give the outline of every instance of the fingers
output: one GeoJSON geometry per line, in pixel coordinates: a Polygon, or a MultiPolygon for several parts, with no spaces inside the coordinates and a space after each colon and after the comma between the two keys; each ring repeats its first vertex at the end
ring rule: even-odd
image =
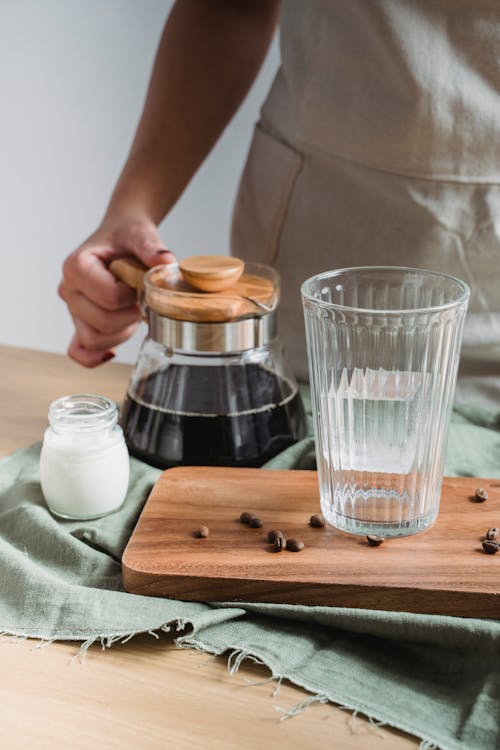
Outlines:
{"type": "Polygon", "coordinates": [[[73,316],[73,320],[75,327],[75,333],[68,348],[68,355],[77,362],[87,367],[94,367],[104,363],[114,358],[115,354],[113,348],[128,339],[134,332],[138,324],[137,323],[124,329],[115,335],[108,335],[100,333],[79,318],[73,316]]]}
{"type": "Polygon", "coordinates": [[[171,263],[175,261],[175,256],[166,246],[162,241],[159,236],[155,225],[151,222],[142,221],[118,230],[115,234],[116,243],[139,258],[146,266],[151,267],[165,263],[171,263]]]}
{"type": "Polygon", "coordinates": [[[115,356],[112,348],[127,340],[134,332],[140,319],[140,312],[135,291],[115,278],[106,268],[105,262],[117,253],[106,243],[89,247],[84,246],[68,257],[63,266],[63,278],[58,289],[59,295],[66,303],[75,325],[75,334],[68,349],[68,356],[86,367],[94,367],[107,361],[115,356]]]}
{"type": "Polygon", "coordinates": [[[108,361],[114,358],[115,354],[114,352],[109,350],[105,352],[99,351],[90,351],[80,344],[77,335],[75,334],[72,339],[68,348],[67,353],[69,357],[78,363],[86,367],[95,367],[108,361]]]}
{"type": "Polygon", "coordinates": [[[108,270],[109,263],[115,258],[132,254],[149,267],[172,262],[176,259],[160,239],[155,225],[148,220],[141,219],[127,222],[119,226],[104,225],[79,248],[66,259],[63,266],[63,278],[59,286],[59,295],[67,304],[75,325],[75,333],[67,352],[74,360],[88,367],[96,366],[114,356],[113,348],[128,339],[136,329],[140,316],[139,308],[135,291],[119,280],[108,270]]]}
{"type": "Polygon", "coordinates": [[[127,340],[132,336],[137,327],[138,323],[134,323],[112,334],[102,333],[91,326],[85,321],[75,316],[73,318],[78,344],[90,352],[97,352],[104,353],[127,340]]]}
{"type": "Polygon", "coordinates": [[[99,248],[84,248],[68,257],[63,266],[63,282],[62,291],[68,294],[73,290],[82,294],[101,309],[114,311],[131,306],[136,302],[136,294],[134,290],[116,279],[104,264],[99,248]]]}
{"type": "Polygon", "coordinates": [[[71,287],[68,283],[63,281],[59,288],[59,295],[66,303],[71,315],[84,321],[95,330],[105,335],[113,335],[140,321],[140,311],[137,301],[133,304],[114,311],[107,310],[96,304],[82,293],[71,287]]]}

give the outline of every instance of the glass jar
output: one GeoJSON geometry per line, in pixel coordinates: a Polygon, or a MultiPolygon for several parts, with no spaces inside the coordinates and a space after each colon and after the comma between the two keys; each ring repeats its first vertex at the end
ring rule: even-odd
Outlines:
{"type": "Polygon", "coordinates": [[[127,492],[129,480],[129,458],[121,427],[117,423],[118,415],[115,403],[102,396],[85,394],[65,396],[52,402],[49,408],[49,426],[45,431],[40,460],[40,477],[42,490],[50,511],[60,517],[67,519],[89,519],[98,518],[116,510],[122,505],[127,492]]]}

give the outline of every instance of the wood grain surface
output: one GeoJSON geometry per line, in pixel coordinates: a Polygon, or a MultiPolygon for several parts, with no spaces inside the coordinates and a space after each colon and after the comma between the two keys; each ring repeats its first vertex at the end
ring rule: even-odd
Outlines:
{"type": "Polygon", "coordinates": [[[370,547],[365,538],[345,534],[328,525],[320,530],[307,524],[311,515],[320,510],[316,472],[200,467],[181,467],[165,471],[153,489],[122,559],[125,588],[133,593],[203,601],[257,601],[364,608],[476,617],[500,618],[500,556],[486,555],[481,544],[487,528],[500,525],[500,480],[467,478],[444,478],[440,513],[434,526],[426,532],[404,538],[389,540],[379,547],[370,547]],[[266,535],[270,529],[281,529],[287,537],[302,540],[306,546],[302,552],[273,552],[266,535]],[[251,528],[238,522],[241,511],[250,511],[264,521],[263,528],[251,528]],[[488,489],[489,501],[479,504],[472,499],[478,485],[488,489]],[[192,532],[202,524],[209,528],[209,538],[196,539],[192,532]]]}
{"type": "Polygon", "coordinates": [[[134,256],[127,256],[122,258],[118,258],[112,261],[109,265],[109,269],[115,277],[139,292],[143,292],[145,274],[149,269],[139,259],[134,256]]]}
{"type": "Polygon", "coordinates": [[[275,290],[272,281],[254,274],[244,273],[231,286],[219,291],[200,291],[186,282],[179,272],[177,266],[158,266],[148,277],[148,282],[144,283],[144,276],[149,269],[134,257],[124,257],[113,261],[108,268],[119,279],[141,293],[146,285],[145,300],[148,307],[157,313],[174,319],[195,322],[228,322],[242,317],[262,314],[262,310],[252,300],[272,306],[274,302],[275,290]]]}
{"type": "MultiPolygon", "coordinates": [[[[279,707],[287,709],[307,698],[308,693],[284,681],[277,696],[273,696],[274,683],[266,683],[269,671],[245,661],[237,674],[228,674],[226,656],[213,658],[190,650],[178,650],[166,636],[157,639],[145,634],[103,652],[99,646],[92,646],[82,664],[76,657],[78,643],[55,643],[39,650],[36,641],[12,642],[7,638],[0,638],[0,747],[6,750],[129,750],[274,750],[278,745],[291,750],[314,750],[329,746],[342,750],[416,750],[420,742],[391,728],[378,728],[333,706],[313,705],[289,721],[280,721],[279,707]]],[[[130,371],[129,365],[110,363],[90,371],[58,354],[0,346],[0,457],[41,439],[47,420],[48,405],[56,396],[81,392],[100,393],[120,401],[125,391],[130,371]]]]}
{"type": "Polygon", "coordinates": [[[241,276],[244,270],[244,261],[238,258],[231,256],[202,255],[204,256],[192,256],[179,261],[179,269],[184,279],[195,288],[207,292],[217,292],[232,286],[241,276]]]}
{"type": "Polygon", "coordinates": [[[312,705],[290,720],[280,721],[283,712],[307,697],[306,693],[284,682],[275,697],[276,682],[266,682],[268,671],[245,662],[237,674],[229,675],[225,659],[178,648],[163,634],[158,640],[146,635],[105,651],[93,646],[82,663],[77,657],[78,643],[58,643],[38,650],[33,640],[16,644],[0,638],[1,679],[0,684],[0,745],[3,750],[276,750],[277,746],[289,750],[319,750],[323,747],[338,750],[418,750],[418,741],[394,730],[379,728],[332,705],[312,705]]]}

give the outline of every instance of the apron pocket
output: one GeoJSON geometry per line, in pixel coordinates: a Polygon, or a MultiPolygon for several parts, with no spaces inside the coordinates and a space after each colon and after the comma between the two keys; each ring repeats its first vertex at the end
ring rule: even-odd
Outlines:
{"type": "Polygon", "coordinates": [[[276,257],[282,228],[296,179],[301,169],[303,158],[301,154],[268,133],[261,125],[257,123],[237,194],[233,213],[231,237],[231,253],[249,262],[256,262],[272,265],[276,257]]]}

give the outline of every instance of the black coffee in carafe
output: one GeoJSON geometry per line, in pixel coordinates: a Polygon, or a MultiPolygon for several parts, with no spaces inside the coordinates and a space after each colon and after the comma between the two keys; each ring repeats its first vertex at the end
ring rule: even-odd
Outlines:
{"type": "Polygon", "coordinates": [[[174,364],[147,377],[136,385],[134,395],[128,394],[122,408],[122,420],[129,449],[133,455],[159,468],[166,468],[177,465],[259,466],[304,436],[304,412],[296,384],[286,380],[258,364],[251,363],[246,365],[212,366],[195,366],[174,364]]]}
{"type": "Polygon", "coordinates": [[[277,330],[276,310],[279,297],[279,278],[274,269],[221,256],[200,256],[184,261],[184,277],[176,264],[158,266],[145,273],[136,260],[118,259],[110,268],[121,280],[143,290],[143,308],[147,316],[149,331],[141,349],[120,413],[120,420],[131,454],[157,467],[165,468],[180,465],[260,466],[305,435],[305,418],[297,384],[285,361],[277,330]],[[214,283],[222,288],[213,291],[214,283]]]}

